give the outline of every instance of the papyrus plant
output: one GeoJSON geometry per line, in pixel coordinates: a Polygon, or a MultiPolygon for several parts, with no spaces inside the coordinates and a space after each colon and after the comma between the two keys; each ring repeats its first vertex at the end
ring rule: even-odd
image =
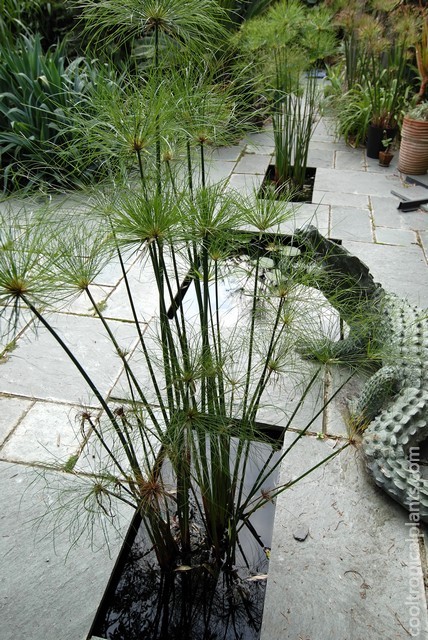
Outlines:
{"type": "MultiPolygon", "coordinates": [[[[115,499],[141,511],[161,567],[168,569],[180,562],[191,563],[192,551],[191,525],[196,509],[204,530],[202,536],[217,561],[232,565],[240,527],[245,526],[251,513],[286,487],[272,487],[268,495],[260,491],[273,469],[267,464],[251,490],[243,491],[243,482],[251,441],[263,438],[257,426],[257,413],[269,400],[265,393],[284,376],[296,375],[294,348],[296,333],[289,330],[302,304],[299,284],[271,236],[270,254],[283,266],[267,274],[262,251],[251,252],[240,268],[233,266],[237,255],[248,251],[248,238],[238,227],[251,224],[261,242],[266,229],[276,228],[288,214],[278,211],[269,201],[253,205],[217,187],[200,187],[192,193],[166,187],[158,194],[154,184],[150,193],[135,187],[119,191],[96,205],[96,217],[70,217],[46,213],[23,221],[18,233],[13,232],[14,220],[2,220],[1,282],[2,315],[13,317],[26,306],[63,349],[85,379],[92,396],[102,411],[96,419],[89,410],[82,414],[83,431],[89,447],[98,442],[97,464],[85,478],[88,488],[81,509],[98,512],[104,517],[113,517],[115,499]],[[48,309],[74,295],[85,293],[111,343],[112,356],[122,361],[124,386],[114,403],[100,393],[84,362],[78,360],[51,323],[48,309]],[[94,279],[115,250],[122,266],[137,344],[132,354],[127,354],[115,336],[106,305],[99,305],[93,293],[94,279]],[[130,249],[137,254],[145,272],[153,275],[153,293],[157,298],[157,321],[146,330],[140,321],[145,302],[131,289],[123,257],[130,249]],[[224,301],[224,276],[240,285],[241,294],[224,301]],[[192,285],[180,305],[176,296],[187,280],[192,285]]],[[[301,378],[303,400],[317,379],[316,370],[306,382],[301,378]]],[[[75,460],[66,470],[79,476],[79,462],[75,460]]],[[[288,411],[290,423],[300,404],[288,411]]],[[[311,428],[315,415],[302,432],[311,428]]],[[[285,451],[274,464],[281,463],[285,451]]]]}
{"type": "MultiPolygon", "coordinates": [[[[136,169],[124,162],[122,179],[105,186],[83,214],[48,211],[19,217],[5,212],[0,229],[0,309],[12,332],[24,307],[47,330],[86,381],[91,401],[99,410],[82,409],[79,428],[84,445],[80,457],[73,456],[62,468],[86,487],[80,502],[73,501],[73,528],[81,513],[85,524],[92,524],[97,513],[103,521],[114,519],[116,503],[124,503],[140,513],[161,569],[168,572],[182,562],[191,567],[198,549],[206,548],[213,567],[232,569],[241,528],[250,527],[249,516],[292,484],[266,487],[272,472],[312,426],[322,408],[296,434],[291,444],[273,461],[273,447],[252,487],[243,490],[252,441],[266,438],[256,423],[261,408],[273,402],[273,390],[291,375],[300,386],[300,399],[292,405],[282,393],[280,401],[288,429],[305,399],[317,383],[318,369],[305,376],[304,364],[296,359],[294,347],[300,333],[295,328],[305,310],[301,271],[292,264],[277,235],[290,209],[271,200],[244,199],[226,188],[224,184],[209,185],[205,171],[205,145],[216,136],[227,102],[216,94],[204,96],[204,89],[212,93],[212,84],[189,87],[185,72],[181,82],[159,81],[160,47],[152,73],[113,95],[117,111],[104,111],[102,122],[88,121],[86,130],[119,156],[126,147],[136,169]],[[120,385],[106,398],[90,374],[88,363],[80,361],[52,323],[49,312],[80,294],[86,296],[122,370],[120,385]],[[130,351],[117,339],[109,311],[109,298],[99,303],[95,295],[96,277],[114,254],[119,263],[129,306],[129,316],[135,339],[130,351]],[[128,276],[126,257],[131,255],[140,262],[143,275],[151,281],[150,293],[144,298],[128,276]],[[186,171],[162,150],[184,141],[186,171]],[[146,305],[155,301],[155,318],[147,328],[142,319],[146,305]],[[168,101],[162,114],[157,99],[161,96],[177,97],[175,117],[168,101]],[[199,150],[189,163],[192,144],[199,150]],[[90,471],[81,462],[88,458],[90,471]],[[234,288],[237,294],[224,294],[234,288]]],[[[154,8],[156,3],[113,2],[83,3],[92,19],[115,20],[124,27],[161,29],[181,45],[196,35],[204,45],[207,37],[185,29],[196,18],[182,11],[196,3],[162,2],[155,6],[170,12],[148,22],[140,12],[136,26],[130,18],[131,7],[154,8]]],[[[213,6],[208,1],[198,4],[199,9],[213,6]]]]}

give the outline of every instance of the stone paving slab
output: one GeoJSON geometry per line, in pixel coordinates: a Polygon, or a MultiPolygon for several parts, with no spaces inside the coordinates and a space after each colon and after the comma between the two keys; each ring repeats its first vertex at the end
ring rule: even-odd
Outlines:
{"type": "MultiPolygon", "coordinates": [[[[271,553],[261,640],[333,639],[348,640],[405,640],[411,636],[423,640],[428,634],[426,602],[418,548],[409,537],[409,523],[404,510],[389,499],[370,482],[357,450],[350,446],[325,466],[321,467],[278,498],[275,517],[274,538],[271,553]],[[309,533],[304,541],[295,540],[294,534],[302,529],[309,533]],[[417,630],[413,621],[410,605],[417,607],[417,630]],[[416,547],[416,559],[411,558],[416,547]]],[[[285,483],[328,455],[339,445],[329,440],[322,441],[306,436],[288,455],[282,466],[281,481],[285,483]]]]}
{"type": "Polygon", "coordinates": [[[377,243],[386,244],[390,244],[402,246],[408,246],[417,245],[417,239],[416,232],[411,230],[377,227],[375,232],[376,238],[377,243]]]}
{"type": "Polygon", "coordinates": [[[259,132],[251,133],[246,134],[243,140],[244,144],[250,144],[256,146],[274,146],[274,137],[273,132],[271,128],[268,127],[263,130],[259,132]]]}
{"type": "MultiPolygon", "coordinates": [[[[153,295],[156,290],[155,277],[151,268],[146,260],[141,261],[139,260],[127,271],[127,280],[132,292],[135,307],[139,321],[148,323],[158,310],[158,299],[157,294],[153,295]]],[[[133,321],[133,316],[128,296],[126,283],[123,278],[121,281],[106,300],[106,305],[103,312],[106,317],[114,319],[133,321]]]]}
{"type": "Polygon", "coordinates": [[[389,227],[399,229],[428,230],[428,213],[420,210],[406,213],[397,209],[400,200],[392,196],[384,198],[373,195],[370,198],[371,208],[375,225],[385,227],[389,227]]]}
{"type": "Polygon", "coordinates": [[[355,149],[349,148],[347,149],[339,150],[335,151],[334,169],[339,170],[367,171],[367,166],[366,157],[364,152],[361,148],[355,149]]]}
{"type": "Polygon", "coordinates": [[[236,162],[241,155],[245,147],[245,143],[243,142],[240,144],[230,146],[215,148],[209,150],[207,154],[207,159],[210,160],[230,162],[236,162]]]}
{"type": "Polygon", "coordinates": [[[332,118],[324,117],[316,121],[316,126],[313,134],[311,138],[312,142],[323,140],[328,141],[332,143],[336,143],[336,136],[335,131],[336,127],[335,122],[332,118]]]}
{"type": "Polygon", "coordinates": [[[386,290],[408,299],[409,301],[422,307],[428,307],[427,266],[422,250],[417,246],[410,247],[362,243],[345,240],[343,246],[366,263],[369,267],[376,281],[380,283],[386,290]]]}
{"type": "Polygon", "coordinates": [[[309,167],[322,168],[332,168],[334,164],[334,154],[332,150],[328,152],[323,149],[318,149],[313,147],[309,149],[308,155],[307,166],[309,167]]]}
{"type": "Polygon", "coordinates": [[[373,238],[373,234],[370,216],[370,212],[366,209],[357,208],[349,206],[343,206],[331,205],[331,219],[330,234],[332,237],[339,238],[343,240],[351,240],[361,242],[372,242],[373,238]]]}
{"type": "Polygon", "coordinates": [[[20,420],[33,404],[31,400],[22,399],[17,397],[0,396],[0,448],[6,438],[11,432],[13,428],[17,425],[20,420]]]}
{"type": "Polygon", "coordinates": [[[231,177],[227,186],[228,189],[236,190],[243,195],[249,196],[253,196],[260,188],[262,184],[264,176],[263,174],[237,174],[233,173],[231,177]]]}
{"type": "MultiPolygon", "coordinates": [[[[115,287],[123,279],[123,273],[120,264],[119,259],[115,257],[102,270],[97,276],[94,281],[95,285],[107,287],[115,287]]],[[[128,270],[135,261],[135,256],[133,256],[126,261],[126,252],[124,257],[125,267],[128,270]]]]}
{"type": "Polygon", "coordinates": [[[0,455],[2,459],[16,462],[56,465],[65,464],[70,457],[77,454],[84,438],[79,431],[79,422],[78,417],[81,410],[81,406],[62,405],[57,403],[35,402],[22,418],[14,430],[10,432],[7,442],[0,449],[0,455]]]}
{"type": "Polygon", "coordinates": [[[398,208],[400,200],[392,195],[386,198],[382,198],[376,195],[370,195],[370,206],[375,224],[384,227],[391,227],[395,229],[423,229],[428,230],[428,213],[419,209],[415,211],[411,211],[405,212],[398,208]]]}
{"type": "Polygon", "coordinates": [[[309,144],[309,151],[322,151],[329,156],[337,151],[343,151],[343,145],[341,141],[337,141],[330,137],[327,139],[322,139],[314,135],[309,144]]]}
{"type": "MultiPolygon", "coordinates": [[[[205,164],[205,179],[207,185],[213,185],[222,182],[227,181],[229,178],[236,165],[236,161],[227,161],[219,159],[215,160],[207,160],[205,164]]],[[[198,185],[202,185],[202,179],[200,171],[196,170],[193,177],[193,182],[194,186],[198,185]]]]}
{"type": "Polygon", "coordinates": [[[267,170],[269,164],[271,163],[272,155],[248,154],[243,154],[240,159],[237,163],[234,169],[234,174],[261,174],[264,176],[267,170]]]}
{"type": "Polygon", "coordinates": [[[275,153],[275,149],[273,142],[273,140],[271,145],[268,144],[262,145],[247,144],[245,147],[245,154],[257,154],[271,156],[275,153]]]}
{"type": "MultiPolygon", "coordinates": [[[[40,327],[36,335],[32,332],[28,332],[20,340],[7,361],[0,366],[0,393],[18,395],[30,398],[62,402],[90,404],[96,402],[87,384],[72,363],[65,355],[62,349],[44,327],[40,327]]],[[[103,395],[107,395],[122,370],[122,364],[115,354],[110,341],[103,328],[99,319],[90,317],[54,314],[49,317],[51,323],[86,369],[103,395]]],[[[111,321],[111,327],[122,349],[127,350],[132,349],[136,342],[136,332],[134,327],[126,323],[111,321]]]]}
{"type": "Polygon", "coordinates": [[[398,173],[384,174],[375,174],[367,172],[347,170],[341,170],[339,174],[336,169],[326,169],[320,168],[317,172],[315,184],[315,190],[320,191],[337,192],[358,195],[374,195],[389,197],[391,194],[391,190],[399,190],[402,185],[402,181],[398,173]]]}
{"type": "Polygon", "coordinates": [[[335,191],[321,190],[317,187],[317,182],[315,182],[315,187],[313,193],[312,202],[327,205],[347,206],[362,209],[360,210],[369,209],[369,201],[367,195],[351,193],[346,193],[345,191],[341,191],[342,186],[338,180],[337,184],[337,188],[335,191]]]}
{"type": "MultiPolygon", "coordinates": [[[[0,477],[2,497],[0,548],[2,563],[0,586],[0,598],[1,640],[84,640],[89,631],[96,609],[106,586],[121,544],[120,536],[110,529],[110,551],[105,544],[100,529],[95,529],[94,552],[85,538],[73,548],[67,530],[56,529],[55,537],[51,529],[53,523],[49,521],[42,522],[38,531],[34,527],[37,519],[45,513],[45,500],[55,505],[56,495],[53,491],[46,494],[44,482],[36,482],[39,472],[19,466],[0,462],[0,477]]],[[[118,520],[118,530],[123,531],[130,519],[131,514],[124,510],[122,518],[118,520]]],[[[57,474],[52,473],[46,478],[53,486],[57,479],[57,474]]],[[[63,491],[70,489],[75,479],[70,478],[63,491]]],[[[72,509],[67,516],[73,518],[72,509]]]]}

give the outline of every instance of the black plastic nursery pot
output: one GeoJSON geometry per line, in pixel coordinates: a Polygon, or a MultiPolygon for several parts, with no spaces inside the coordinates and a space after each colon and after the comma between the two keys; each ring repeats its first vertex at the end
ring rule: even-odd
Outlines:
{"type": "Polygon", "coordinates": [[[375,159],[379,159],[379,152],[384,151],[384,146],[382,142],[385,139],[389,139],[392,141],[395,137],[397,133],[397,128],[389,129],[385,129],[381,127],[373,125],[369,125],[367,136],[366,153],[369,158],[375,159]]]}
{"type": "MultiPolygon", "coordinates": [[[[253,513],[248,522],[244,522],[236,550],[235,564],[231,567],[221,566],[213,558],[201,535],[202,529],[196,503],[191,525],[194,544],[189,564],[179,564],[171,571],[160,571],[154,551],[141,517],[137,511],[133,519],[88,637],[109,640],[206,640],[257,640],[260,635],[275,506],[271,500],[253,513]]],[[[272,444],[254,441],[253,448],[245,474],[245,488],[254,481],[274,448],[277,452],[268,462],[273,467],[280,453],[278,442],[272,444]]],[[[270,430],[268,425],[261,425],[260,431],[268,427],[268,439],[281,438],[282,430],[270,430]]],[[[278,470],[274,470],[263,490],[274,487],[278,470]]]]}

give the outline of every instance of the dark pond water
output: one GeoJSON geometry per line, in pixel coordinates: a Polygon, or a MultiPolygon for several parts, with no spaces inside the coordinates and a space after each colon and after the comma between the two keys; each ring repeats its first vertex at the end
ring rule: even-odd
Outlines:
{"type": "MultiPolygon", "coordinates": [[[[189,565],[179,565],[175,571],[161,572],[157,566],[156,557],[147,539],[146,531],[138,515],[134,518],[117,564],[93,625],[90,635],[112,640],[257,640],[260,634],[274,516],[275,504],[269,502],[251,516],[250,520],[240,531],[235,561],[232,567],[227,570],[218,566],[210,555],[210,550],[196,543],[189,565]]],[[[247,490],[254,482],[272,449],[270,444],[253,442],[244,478],[247,490]]],[[[267,479],[260,491],[269,491],[275,486],[277,474],[276,470],[267,479]]],[[[192,525],[194,539],[198,537],[198,522],[196,516],[192,525]]],[[[278,450],[271,461],[272,466],[280,454],[278,450]]]]}
{"type": "Polygon", "coordinates": [[[279,186],[275,180],[275,165],[269,165],[264,179],[258,194],[258,198],[274,197],[279,200],[283,198],[290,198],[290,193],[292,194],[291,198],[291,202],[312,203],[313,194],[316,172],[316,168],[310,167],[306,167],[305,180],[303,186],[300,190],[296,190],[295,185],[290,181],[279,186]]]}

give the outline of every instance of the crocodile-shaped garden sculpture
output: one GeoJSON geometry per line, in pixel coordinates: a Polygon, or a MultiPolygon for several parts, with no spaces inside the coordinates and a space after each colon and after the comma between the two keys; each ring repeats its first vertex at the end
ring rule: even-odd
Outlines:
{"type": "Polygon", "coordinates": [[[373,278],[367,266],[341,246],[325,238],[313,225],[295,231],[295,241],[314,269],[312,286],[320,290],[349,326],[349,337],[331,344],[331,353],[345,362],[349,358],[378,353],[378,370],[367,381],[359,398],[350,404],[351,423],[361,430],[363,450],[368,468],[378,486],[422,520],[428,522],[428,478],[421,477],[419,461],[419,444],[428,438],[428,316],[426,312],[395,295],[386,292],[373,278]]]}

